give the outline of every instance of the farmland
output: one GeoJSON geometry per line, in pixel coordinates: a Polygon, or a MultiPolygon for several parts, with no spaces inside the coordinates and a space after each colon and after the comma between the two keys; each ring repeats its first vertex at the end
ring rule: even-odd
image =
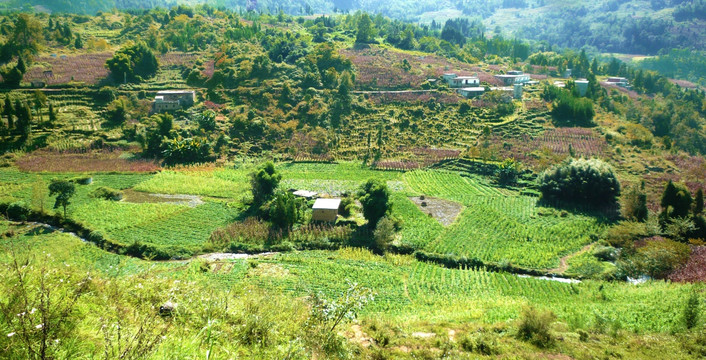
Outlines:
{"type": "MultiPolygon", "coordinates": [[[[706,357],[705,259],[706,219],[703,210],[706,99],[701,91],[622,62],[587,45],[576,51],[524,40],[466,18],[421,25],[345,10],[328,15],[293,16],[277,8],[262,12],[211,5],[186,6],[112,11],[89,15],[50,13],[15,14],[11,9],[0,15],[0,294],[0,347],[5,358],[254,359],[499,359],[694,358],[706,357]],[[484,94],[465,99],[447,75],[477,76],[484,94]]],[[[531,13],[545,6],[530,0],[531,13]]],[[[317,1],[300,10],[309,14],[317,1]]]]}

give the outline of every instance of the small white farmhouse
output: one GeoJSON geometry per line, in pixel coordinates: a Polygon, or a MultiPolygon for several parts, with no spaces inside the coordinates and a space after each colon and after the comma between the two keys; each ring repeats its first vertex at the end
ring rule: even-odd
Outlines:
{"type": "Polygon", "coordinates": [[[341,203],[341,199],[320,199],[322,198],[316,200],[313,206],[312,221],[331,222],[335,222],[337,218],[339,208],[341,203]]]}

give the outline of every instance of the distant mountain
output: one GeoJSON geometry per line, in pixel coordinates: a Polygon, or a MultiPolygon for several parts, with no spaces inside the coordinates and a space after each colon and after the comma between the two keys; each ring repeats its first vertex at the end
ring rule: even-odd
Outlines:
{"type": "Polygon", "coordinates": [[[158,6],[171,7],[180,4],[192,5],[202,3],[218,7],[276,13],[280,11],[296,15],[355,11],[362,10],[412,22],[443,24],[447,19],[461,17],[482,18],[485,25],[490,29],[524,38],[546,42],[550,45],[577,48],[589,46],[603,52],[643,54],[657,54],[661,49],[682,48],[687,47],[706,51],[706,0],[486,0],[247,0],[28,0],[10,0],[0,4],[0,8],[30,10],[33,5],[39,11],[92,13],[114,9],[149,8],[158,6]]]}

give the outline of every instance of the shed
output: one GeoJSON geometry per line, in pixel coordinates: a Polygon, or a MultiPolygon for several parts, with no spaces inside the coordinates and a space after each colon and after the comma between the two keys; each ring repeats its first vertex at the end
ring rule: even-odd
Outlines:
{"type": "Polygon", "coordinates": [[[312,221],[335,222],[337,218],[339,208],[341,203],[341,199],[317,199],[313,206],[312,221]]]}

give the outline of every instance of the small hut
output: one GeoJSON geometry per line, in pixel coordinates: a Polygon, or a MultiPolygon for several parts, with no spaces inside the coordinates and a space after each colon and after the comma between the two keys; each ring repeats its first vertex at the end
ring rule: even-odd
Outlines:
{"type": "Polygon", "coordinates": [[[341,199],[317,199],[313,206],[312,221],[331,222],[335,222],[337,218],[339,209],[341,203],[341,199]]]}

